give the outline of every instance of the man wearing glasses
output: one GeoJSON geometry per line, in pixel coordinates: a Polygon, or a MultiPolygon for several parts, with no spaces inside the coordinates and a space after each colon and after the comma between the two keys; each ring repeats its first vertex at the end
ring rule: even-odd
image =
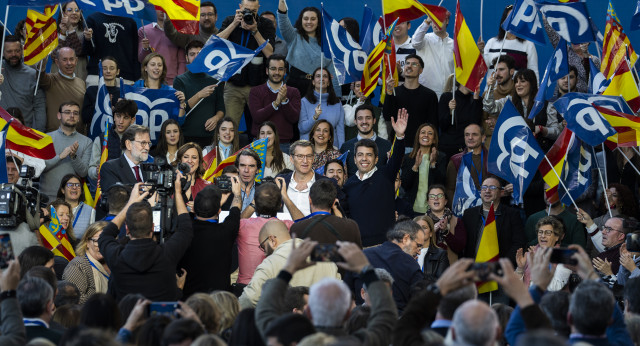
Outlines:
{"type": "Polygon", "coordinates": [[[630,224],[624,216],[620,215],[607,220],[601,230],[596,227],[596,231],[590,233],[594,247],[600,252],[593,260],[594,268],[602,275],[613,275],[617,274],[620,266],[620,248],[625,241],[627,233],[633,231],[629,226],[630,224]]]}
{"type": "Polygon", "coordinates": [[[158,25],[163,25],[164,33],[169,39],[174,44],[178,47],[183,48],[187,46],[192,40],[197,40],[205,42],[213,35],[217,34],[218,30],[215,26],[217,19],[217,10],[214,4],[209,1],[204,1],[200,3],[200,12],[199,31],[197,35],[191,35],[179,32],[175,28],[169,17],[165,15],[163,24],[158,18],[158,25]]]}
{"type": "Polygon", "coordinates": [[[266,83],[252,88],[249,94],[249,107],[253,120],[251,132],[253,136],[258,137],[261,124],[267,121],[271,121],[277,126],[281,150],[285,153],[289,153],[290,140],[294,137],[294,129],[297,125],[299,118],[301,104],[301,100],[299,92],[296,88],[288,88],[284,81],[287,69],[287,65],[284,56],[275,54],[268,57],[266,72],[268,79],[266,83]]]}
{"type": "Polygon", "coordinates": [[[57,156],[52,159],[46,161],[46,166],[40,177],[40,188],[42,193],[48,196],[50,200],[55,200],[57,193],[57,188],[60,184],[61,179],[68,174],[76,174],[81,177],[86,177],[87,175],[91,151],[91,140],[87,137],[79,133],[76,129],[80,118],[80,105],[72,100],[61,104],[57,113],[57,118],[59,122],[59,129],[48,133],[52,138],[57,156]]]}
{"type": "Polygon", "coordinates": [[[132,123],[122,135],[121,140],[121,148],[123,152],[119,158],[107,161],[102,166],[100,170],[100,186],[106,189],[118,182],[125,184],[134,184],[138,182],[144,182],[143,173],[141,169],[140,164],[148,160],[151,144],[149,128],[132,123]]]}

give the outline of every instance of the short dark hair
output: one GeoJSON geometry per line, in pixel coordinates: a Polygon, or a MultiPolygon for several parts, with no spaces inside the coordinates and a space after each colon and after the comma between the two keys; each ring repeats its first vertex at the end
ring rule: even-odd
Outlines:
{"type": "Polygon", "coordinates": [[[574,74],[576,77],[577,78],[579,74],[578,71],[577,67],[571,64],[569,66],[569,73],[574,72],[574,74]]]}
{"type": "Polygon", "coordinates": [[[418,232],[423,231],[419,224],[414,221],[410,219],[406,219],[396,223],[391,230],[388,231],[386,235],[389,241],[402,241],[405,235],[409,235],[410,239],[414,240],[418,232]]]}
{"type": "Polygon", "coordinates": [[[354,117],[357,118],[358,111],[359,112],[363,110],[367,110],[370,111],[372,116],[375,118],[375,109],[373,105],[365,103],[355,108],[354,117]]]}
{"type": "MultiPolygon", "coordinates": [[[[16,35],[6,35],[5,40],[5,44],[7,43],[11,43],[16,42],[21,43],[21,42],[20,38],[16,35]]],[[[22,50],[22,46],[21,44],[21,48],[22,50]]]]}
{"type": "Polygon", "coordinates": [[[305,302],[304,295],[309,295],[309,288],[305,286],[296,286],[292,287],[287,287],[284,298],[284,305],[287,312],[292,312],[294,308],[302,311],[306,303],[305,302]]]}
{"type": "Polygon", "coordinates": [[[117,70],[119,67],[119,65],[117,59],[115,57],[108,55],[109,56],[104,56],[102,59],[102,61],[108,60],[113,61],[116,65],[117,70]]]}
{"type": "Polygon", "coordinates": [[[624,290],[624,296],[626,307],[628,311],[636,314],[640,314],[640,277],[635,277],[630,279],[625,283],[624,290]]]}
{"type": "Polygon", "coordinates": [[[116,214],[122,210],[127,203],[130,197],[130,188],[124,185],[120,184],[116,184],[108,188],[107,194],[108,206],[108,211],[112,214],[116,214]]]}
{"type": "Polygon", "coordinates": [[[62,102],[59,107],[58,112],[60,113],[62,112],[62,108],[66,106],[75,106],[79,108],[79,109],[81,108],[79,104],[77,102],[69,100],[69,101],[62,102]]]}
{"type": "Polygon", "coordinates": [[[54,292],[49,283],[38,277],[24,277],[19,283],[17,290],[17,297],[23,316],[27,318],[32,318],[41,316],[45,312],[47,304],[49,301],[53,300],[53,296],[54,292]]]}
{"type": "MultiPolygon", "coordinates": [[[[204,46],[204,42],[200,41],[202,40],[194,39],[187,43],[185,47],[185,53],[188,54],[188,51],[193,48],[203,48],[204,46]]],[[[202,8],[202,4],[201,2],[201,6],[202,8]]]]}
{"type": "Polygon", "coordinates": [[[344,170],[345,170],[345,166],[343,161],[338,158],[333,158],[335,159],[328,160],[324,166],[323,170],[323,174],[326,175],[327,170],[330,164],[335,163],[339,164],[343,169],[344,170]]]}
{"type": "Polygon", "coordinates": [[[18,171],[20,171],[22,164],[21,158],[15,156],[9,155],[7,156],[6,157],[6,164],[11,163],[15,164],[18,171]]]}
{"type": "Polygon", "coordinates": [[[569,307],[570,293],[563,291],[555,291],[553,292],[549,292],[543,296],[539,304],[542,311],[546,314],[550,321],[553,328],[557,334],[565,337],[569,336],[571,329],[567,321],[567,314],[569,307]]]}
{"type": "Polygon", "coordinates": [[[267,10],[268,11],[264,11],[258,15],[261,17],[265,15],[270,15],[274,17],[278,17],[272,12],[267,10]]]}
{"type": "Polygon", "coordinates": [[[254,150],[250,149],[243,149],[237,156],[234,164],[237,168],[239,167],[240,159],[243,156],[249,156],[253,158],[256,162],[257,168],[259,171],[262,167],[262,163],[260,157],[254,150]]]}
{"type": "Polygon", "coordinates": [[[142,201],[131,204],[126,213],[126,225],[129,232],[134,238],[142,238],[149,235],[153,227],[153,220],[151,207],[147,201],[142,201]]]}
{"type": "Polygon", "coordinates": [[[98,328],[104,330],[108,330],[115,333],[120,328],[121,322],[121,316],[118,305],[115,300],[111,295],[103,293],[95,293],[84,303],[81,310],[80,323],[82,325],[91,328],[98,328]]]}
{"type": "Polygon", "coordinates": [[[615,303],[614,297],[611,291],[601,283],[589,280],[581,282],[577,287],[572,296],[570,302],[569,309],[572,319],[572,325],[579,333],[587,335],[601,335],[605,333],[613,312],[615,303]]]}
{"type": "Polygon", "coordinates": [[[201,324],[192,319],[179,319],[171,322],[165,329],[162,338],[162,345],[166,346],[179,343],[189,339],[194,340],[201,335],[205,333],[205,331],[201,324]]]}
{"type": "Polygon", "coordinates": [[[156,315],[149,317],[139,329],[137,333],[138,345],[161,345],[162,336],[163,332],[166,328],[171,322],[171,318],[165,315],[156,315]]]}
{"type": "Polygon", "coordinates": [[[283,61],[285,65],[285,68],[288,68],[288,63],[285,56],[278,54],[273,54],[267,58],[267,62],[266,65],[267,69],[270,65],[270,62],[273,61],[283,61]]]}
{"type": "Polygon", "coordinates": [[[132,100],[124,99],[119,99],[115,104],[113,107],[113,115],[115,116],[116,113],[123,113],[133,118],[136,116],[138,109],[136,102],[132,100]]]}
{"type": "Polygon", "coordinates": [[[378,149],[377,144],[373,140],[364,138],[366,139],[361,139],[356,142],[354,146],[354,158],[356,154],[359,147],[363,147],[372,148],[374,153],[374,157],[378,157],[378,149]]]}
{"type": "Polygon", "coordinates": [[[217,215],[219,211],[222,193],[218,187],[214,185],[208,185],[200,191],[196,196],[194,200],[194,212],[196,216],[204,218],[210,218],[217,215]]]}
{"type": "Polygon", "coordinates": [[[255,196],[255,204],[256,214],[267,215],[275,217],[280,209],[282,204],[282,198],[280,190],[276,184],[271,182],[267,182],[256,187],[255,196]]]}
{"type": "Polygon", "coordinates": [[[452,320],[455,312],[464,302],[475,299],[477,294],[476,293],[476,289],[474,285],[466,285],[448,293],[442,297],[438,306],[438,312],[446,319],[452,320]]]}
{"type": "Polygon", "coordinates": [[[295,342],[300,342],[303,338],[316,332],[316,331],[311,321],[304,315],[293,313],[288,313],[280,316],[271,323],[265,331],[265,337],[276,337],[279,343],[283,345],[289,345],[295,342]]]}
{"type": "Polygon", "coordinates": [[[515,63],[516,65],[515,59],[511,56],[507,54],[502,55],[494,58],[491,62],[495,69],[496,66],[495,66],[498,62],[498,60],[503,63],[505,63],[507,67],[509,70],[514,69],[516,68],[515,63]]]}
{"type": "Polygon", "coordinates": [[[418,60],[419,63],[424,70],[424,60],[418,55],[414,53],[410,54],[408,54],[405,58],[405,62],[409,60],[410,59],[414,59],[418,60]]]}
{"type": "Polygon", "coordinates": [[[150,132],[149,128],[141,125],[135,124],[131,124],[124,132],[122,135],[120,145],[122,150],[126,149],[126,141],[130,141],[132,142],[134,141],[137,134],[145,134],[143,133],[149,134],[150,132]]]}
{"type": "Polygon", "coordinates": [[[57,283],[57,293],[54,302],[57,308],[66,305],[75,305],[79,304],[80,298],[80,293],[78,287],[73,283],[66,280],[59,280],[57,283]]]}
{"type": "Polygon", "coordinates": [[[321,209],[331,209],[335,201],[337,193],[336,189],[333,182],[328,179],[318,179],[311,187],[309,193],[309,197],[314,206],[315,207],[321,209]]]}
{"type": "Polygon", "coordinates": [[[217,16],[217,9],[213,2],[209,1],[202,1],[200,5],[201,9],[203,7],[213,7],[214,11],[214,12],[217,16]]]}
{"type": "Polygon", "coordinates": [[[34,245],[26,248],[22,251],[18,257],[21,269],[21,278],[32,268],[36,266],[44,266],[48,262],[54,258],[54,256],[52,252],[46,248],[38,245],[34,245]]]}

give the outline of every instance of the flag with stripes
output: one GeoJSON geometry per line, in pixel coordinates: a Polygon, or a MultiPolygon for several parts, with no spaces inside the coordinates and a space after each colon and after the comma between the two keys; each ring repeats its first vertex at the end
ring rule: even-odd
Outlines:
{"type": "Polygon", "coordinates": [[[52,251],[55,255],[63,257],[69,261],[71,261],[75,256],[75,252],[72,245],[70,243],[68,235],[65,229],[61,225],[56,212],[55,208],[51,205],[50,212],[51,220],[48,227],[50,231],[55,237],[59,241],[60,245],[52,249],[52,251]]]}
{"type": "Polygon", "coordinates": [[[602,50],[602,60],[600,69],[604,76],[608,79],[614,74],[618,66],[627,55],[627,48],[631,67],[636,63],[638,57],[631,45],[630,41],[623,29],[610,1],[608,6],[605,31],[602,50]]]}
{"type": "Polygon", "coordinates": [[[382,84],[382,89],[380,99],[380,103],[384,105],[386,94],[386,82],[389,78],[394,80],[394,88],[398,86],[399,80],[396,62],[396,52],[394,39],[392,35],[392,31],[396,24],[395,22],[388,30],[387,34],[389,38],[385,46],[384,52],[384,56],[382,66],[382,74],[384,81],[382,84]]]}
{"type": "Polygon", "coordinates": [[[468,152],[462,156],[462,160],[457,174],[456,183],[456,187],[453,199],[452,208],[452,213],[458,217],[461,217],[466,209],[480,205],[482,202],[480,192],[476,189],[475,184],[471,175],[470,167],[473,165],[472,158],[472,152],[468,152]]]}
{"type": "Polygon", "coordinates": [[[547,199],[553,203],[559,199],[558,190],[559,181],[558,176],[561,176],[566,159],[568,151],[575,139],[575,134],[567,128],[564,128],[553,145],[547,153],[546,155],[549,160],[542,160],[538,169],[548,186],[545,192],[547,199]]]}
{"type": "Polygon", "coordinates": [[[176,29],[178,31],[185,34],[195,35],[199,33],[200,7],[200,0],[149,0],[150,3],[164,10],[176,29]]]}
{"type": "MultiPolygon", "coordinates": [[[[109,128],[108,121],[105,125],[105,131],[102,139],[101,148],[101,155],[99,164],[98,169],[98,174],[97,181],[100,182],[100,169],[103,164],[107,161],[108,155],[108,144],[109,128]]],[[[99,183],[96,190],[94,201],[93,199],[94,205],[91,207],[95,207],[95,204],[100,200],[102,192],[101,191],[101,187],[99,183]]]]}
{"type": "Polygon", "coordinates": [[[456,8],[453,51],[455,66],[455,73],[456,81],[473,91],[478,89],[483,78],[487,71],[487,67],[483,57],[469,28],[460,10],[460,4],[458,0],[456,8]]]}
{"type": "Polygon", "coordinates": [[[613,110],[609,108],[596,105],[593,106],[607,122],[615,129],[616,133],[607,139],[605,143],[612,151],[616,147],[635,147],[640,146],[640,117],[613,110]]]}
{"type": "Polygon", "coordinates": [[[385,58],[385,51],[388,39],[391,39],[391,34],[398,20],[396,19],[390,27],[385,36],[375,47],[371,52],[366,60],[361,83],[361,90],[366,97],[370,95],[375,89],[378,83],[378,79],[383,69],[383,61],[385,58]]]}
{"type": "MultiPolygon", "coordinates": [[[[485,221],[478,248],[475,260],[476,263],[497,262],[499,259],[499,248],[493,203],[492,202],[489,212],[485,221]]],[[[479,294],[494,291],[498,289],[498,284],[494,281],[477,282],[476,284],[479,294]]]]}
{"type": "Polygon", "coordinates": [[[592,180],[591,170],[595,157],[592,155],[593,151],[592,147],[577,138],[569,147],[565,164],[561,177],[566,189],[561,185],[559,186],[558,193],[561,202],[566,205],[571,205],[573,200],[575,200],[585,192],[591,184],[592,180]]]}
{"type": "Polygon", "coordinates": [[[602,94],[604,95],[619,96],[623,97],[634,112],[640,111],[640,93],[634,77],[631,72],[627,60],[623,59],[619,64],[614,74],[611,76],[609,84],[602,94]]]}
{"type": "Polygon", "coordinates": [[[56,21],[53,17],[57,11],[59,5],[45,6],[45,13],[43,14],[31,9],[27,10],[27,16],[25,24],[27,35],[24,47],[24,63],[28,65],[33,65],[47,57],[58,45],[58,38],[56,21]]]}
{"type": "Polygon", "coordinates": [[[203,176],[206,181],[213,182],[215,178],[221,176],[224,168],[231,165],[234,165],[238,154],[243,150],[248,149],[254,150],[260,158],[261,162],[261,169],[256,172],[256,181],[260,182],[264,174],[264,170],[266,162],[266,154],[268,139],[264,137],[263,139],[259,139],[242,148],[222,161],[217,164],[217,158],[211,163],[203,176]]]}
{"type": "Polygon", "coordinates": [[[14,118],[2,108],[0,106],[0,127],[4,128],[9,123],[6,139],[6,148],[34,157],[46,160],[54,158],[56,154],[51,136],[38,131],[31,128],[27,127],[18,121],[12,121],[14,118]]]}
{"type": "Polygon", "coordinates": [[[446,19],[447,10],[443,7],[421,3],[416,0],[393,0],[389,1],[383,1],[383,11],[387,24],[395,20],[395,19],[399,19],[399,23],[401,23],[419,18],[426,14],[440,30],[441,29],[446,19]]]}

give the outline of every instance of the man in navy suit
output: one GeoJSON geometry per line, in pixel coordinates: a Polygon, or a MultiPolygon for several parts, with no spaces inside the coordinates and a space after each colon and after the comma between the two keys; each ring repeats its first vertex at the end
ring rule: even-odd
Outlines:
{"type": "Polygon", "coordinates": [[[370,139],[374,141],[378,148],[379,155],[379,159],[376,165],[381,170],[387,162],[387,154],[391,149],[391,142],[378,136],[374,130],[374,125],[376,124],[376,120],[373,106],[369,104],[364,104],[357,107],[355,111],[355,120],[358,133],[356,137],[347,141],[341,146],[340,151],[343,153],[349,151],[347,158],[347,171],[348,177],[353,176],[358,171],[354,158],[355,149],[354,146],[356,142],[362,139],[370,139]]]}
{"type": "Polygon", "coordinates": [[[149,128],[137,124],[133,124],[122,134],[121,141],[122,154],[119,158],[107,161],[102,166],[100,170],[100,185],[103,190],[113,185],[118,182],[125,184],[133,184],[144,181],[140,164],[148,161],[151,144],[149,128]]]}

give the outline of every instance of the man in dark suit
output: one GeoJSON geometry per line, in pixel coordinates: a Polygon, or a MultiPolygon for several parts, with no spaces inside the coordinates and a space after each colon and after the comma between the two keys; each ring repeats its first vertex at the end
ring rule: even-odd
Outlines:
{"type": "Polygon", "coordinates": [[[376,124],[376,120],[374,112],[374,107],[370,104],[362,104],[355,109],[355,120],[358,133],[356,137],[344,142],[340,149],[342,153],[349,151],[347,158],[347,169],[348,177],[353,176],[357,171],[357,167],[354,160],[355,149],[354,146],[356,142],[362,139],[371,139],[376,143],[380,157],[376,165],[380,170],[387,163],[387,154],[391,149],[392,144],[387,140],[377,136],[374,130],[374,125],[376,124]]]}
{"type": "Polygon", "coordinates": [[[27,341],[40,337],[47,339],[57,345],[62,337],[62,332],[48,328],[55,310],[53,288],[44,279],[36,277],[26,277],[20,281],[17,290],[17,296],[23,316],[23,320],[26,331],[27,341]]]}
{"type": "Polygon", "coordinates": [[[150,139],[149,128],[137,124],[133,124],[122,134],[121,141],[121,148],[123,152],[119,158],[105,162],[100,169],[100,185],[103,190],[119,182],[126,184],[133,184],[144,181],[143,174],[140,165],[148,160],[150,147],[152,143],[150,139]]]}

